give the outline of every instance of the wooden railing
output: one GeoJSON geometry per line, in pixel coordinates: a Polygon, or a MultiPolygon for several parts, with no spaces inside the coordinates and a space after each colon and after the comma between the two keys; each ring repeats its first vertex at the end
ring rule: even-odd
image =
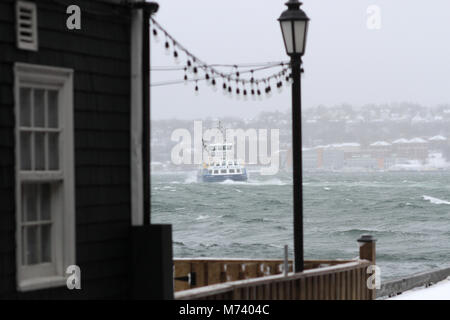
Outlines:
{"type": "Polygon", "coordinates": [[[359,250],[359,259],[342,261],[338,260],[323,260],[305,261],[304,272],[292,273],[292,261],[289,262],[289,273],[283,275],[283,260],[233,259],[174,259],[175,275],[175,299],[199,299],[206,300],[239,299],[252,300],[259,299],[282,300],[366,300],[375,299],[375,289],[369,289],[367,283],[371,274],[367,272],[367,268],[375,263],[375,239],[369,236],[362,236],[358,241],[360,245],[359,250]]]}
{"type": "Polygon", "coordinates": [[[274,300],[368,300],[373,298],[372,290],[369,290],[366,284],[367,276],[366,269],[372,262],[365,260],[361,260],[332,266],[323,268],[312,269],[299,273],[291,273],[287,276],[281,275],[276,275],[253,279],[236,281],[202,287],[194,289],[177,292],[174,298],[184,300],[194,300],[198,299],[205,300],[238,300],[242,299],[247,300],[265,299],[274,300]]]}
{"type": "MultiPolygon", "coordinates": [[[[198,258],[196,259],[174,259],[175,278],[174,285],[175,291],[179,291],[238,280],[242,280],[280,274],[284,272],[284,260],[268,259],[212,259],[198,258]]],[[[305,270],[313,269],[321,267],[331,266],[349,262],[352,260],[306,260],[304,266],[305,270]]],[[[288,271],[293,272],[291,259],[288,264],[288,271]]]]}

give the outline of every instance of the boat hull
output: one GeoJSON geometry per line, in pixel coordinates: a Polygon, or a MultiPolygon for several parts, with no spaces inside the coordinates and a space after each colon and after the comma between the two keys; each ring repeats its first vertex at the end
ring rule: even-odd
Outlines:
{"type": "Polygon", "coordinates": [[[203,175],[199,176],[199,180],[203,182],[223,182],[227,180],[236,181],[247,181],[248,179],[247,174],[232,174],[230,175],[203,175]]]}

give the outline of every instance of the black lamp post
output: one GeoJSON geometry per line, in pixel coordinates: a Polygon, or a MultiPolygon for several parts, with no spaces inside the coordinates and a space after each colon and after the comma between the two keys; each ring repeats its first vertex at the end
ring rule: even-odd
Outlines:
{"type": "Polygon", "coordinates": [[[301,98],[301,73],[302,57],[304,53],[308,28],[309,19],[303,10],[300,9],[301,3],[297,0],[289,0],[286,4],[288,9],[283,12],[279,19],[287,53],[291,58],[292,82],[292,128],[293,184],[294,228],[294,236],[295,272],[302,272],[304,268],[303,237],[303,201],[302,178],[302,153],[301,98]]]}

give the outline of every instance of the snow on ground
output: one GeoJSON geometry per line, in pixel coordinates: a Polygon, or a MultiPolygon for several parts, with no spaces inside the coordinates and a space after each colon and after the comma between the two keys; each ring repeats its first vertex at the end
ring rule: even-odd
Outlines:
{"type": "Polygon", "coordinates": [[[394,297],[387,299],[388,300],[450,300],[450,276],[447,279],[431,286],[427,288],[421,287],[410,290],[403,293],[394,297]]]}

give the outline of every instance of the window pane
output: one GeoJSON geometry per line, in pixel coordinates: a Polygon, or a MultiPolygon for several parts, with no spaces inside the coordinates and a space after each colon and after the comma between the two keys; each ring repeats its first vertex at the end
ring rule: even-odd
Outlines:
{"type": "Polygon", "coordinates": [[[49,141],[48,142],[48,148],[49,170],[58,170],[59,168],[59,134],[57,133],[49,133],[48,136],[49,141]]]}
{"type": "Polygon", "coordinates": [[[22,239],[21,246],[21,253],[22,265],[26,265],[26,245],[26,229],[27,228],[23,227],[21,229],[21,241],[22,239]]]}
{"type": "Polygon", "coordinates": [[[295,37],[296,35],[295,44],[296,48],[295,48],[297,53],[303,53],[304,51],[304,46],[305,42],[304,40],[305,35],[306,21],[295,21],[294,25],[295,31],[295,37]]]}
{"type": "Polygon", "coordinates": [[[50,90],[49,92],[48,90],[48,127],[53,128],[57,128],[58,126],[58,97],[58,92],[54,90],[50,90]]]}
{"type": "Polygon", "coordinates": [[[51,218],[50,209],[51,211],[50,184],[41,184],[40,187],[41,195],[40,199],[41,203],[40,204],[41,208],[40,213],[40,220],[50,220],[51,218]]]}
{"type": "Polygon", "coordinates": [[[294,49],[292,30],[292,28],[291,21],[283,21],[282,20],[281,25],[283,36],[285,43],[286,49],[289,54],[292,53],[293,53],[294,49]]]}
{"type": "Polygon", "coordinates": [[[51,260],[51,225],[43,225],[41,228],[41,262],[50,262],[51,260]]]}
{"type": "Polygon", "coordinates": [[[35,137],[35,142],[34,146],[35,150],[35,164],[34,169],[37,170],[45,170],[45,133],[40,132],[36,132],[34,133],[35,137]]]}
{"type": "Polygon", "coordinates": [[[44,95],[45,91],[41,89],[35,89],[34,92],[34,126],[37,127],[45,127],[45,106],[44,95]]]}
{"type": "Polygon", "coordinates": [[[23,214],[22,219],[24,222],[35,221],[38,219],[37,214],[37,184],[22,184],[22,210],[23,214]]]}
{"type": "Polygon", "coordinates": [[[31,89],[29,88],[20,88],[20,98],[19,96],[20,102],[20,125],[25,127],[29,127],[31,124],[31,109],[30,105],[31,89]]]}
{"type": "Polygon", "coordinates": [[[20,135],[20,152],[21,166],[20,166],[22,170],[31,170],[31,136],[32,136],[30,132],[21,132],[20,135]]]}
{"type": "Polygon", "coordinates": [[[25,248],[27,265],[36,264],[38,263],[38,231],[37,233],[38,229],[36,226],[27,227],[25,228],[26,234],[26,243],[25,248]]]}

